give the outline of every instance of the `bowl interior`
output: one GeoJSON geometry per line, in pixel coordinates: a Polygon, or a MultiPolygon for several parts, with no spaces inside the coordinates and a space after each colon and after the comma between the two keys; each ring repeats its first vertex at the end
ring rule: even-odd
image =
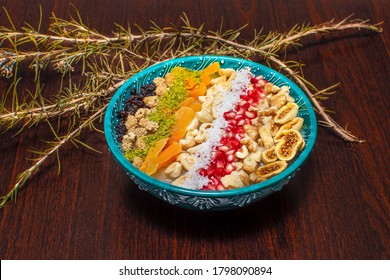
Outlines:
{"type": "Polygon", "coordinates": [[[287,179],[304,163],[313,149],[317,133],[317,124],[314,110],[309,100],[300,88],[285,76],[269,68],[257,63],[250,61],[232,57],[216,56],[190,56],[192,57],[179,58],[156,64],[138,73],[124,83],[116,92],[110,102],[107,109],[104,121],[104,130],[108,146],[114,157],[129,175],[137,177],[147,185],[164,189],[170,191],[190,195],[206,197],[224,197],[252,192],[272,186],[287,179]],[[266,181],[239,189],[220,191],[213,191],[191,190],[175,186],[159,180],[147,175],[131,164],[123,155],[121,150],[121,146],[117,139],[115,128],[118,122],[117,113],[124,108],[124,102],[129,98],[131,89],[139,90],[142,85],[152,82],[155,77],[163,77],[175,67],[178,66],[189,68],[195,70],[199,70],[216,61],[220,62],[221,68],[232,68],[236,70],[246,67],[251,67],[251,72],[255,75],[263,75],[265,79],[279,86],[285,85],[290,87],[290,94],[299,106],[299,110],[298,115],[304,119],[304,125],[301,132],[306,144],[304,149],[293,161],[289,162],[289,166],[282,172],[266,181]]]}

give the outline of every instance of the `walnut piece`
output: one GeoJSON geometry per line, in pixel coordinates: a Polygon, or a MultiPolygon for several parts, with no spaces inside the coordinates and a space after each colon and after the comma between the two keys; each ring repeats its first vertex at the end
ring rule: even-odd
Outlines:
{"type": "Polygon", "coordinates": [[[143,118],[139,120],[139,125],[144,128],[148,131],[153,132],[155,132],[158,128],[159,127],[157,123],[146,118],[143,118]]]}
{"type": "Polygon", "coordinates": [[[134,127],[136,127],[136,126],[138,122],[137,118],[136,117],[132,115],[128,115],[128,116],[125,123],[126,129],[128,130],[134,127]]]}
{"type": "Polygon", "coordinates": [[[146,108],[141,108],[137,110],[134,116],[139,120],[139,119],[147,117],[150,112],[150,109],[146,108]]]}
{"type": "Polygon", "coordinates": [[[157,96],[148,96],[143,98],[143,102],[146,103],[144,104],[150,108],[154,108],[157,107],[158,103],[158,101],[159,101],[157,96]]]}
{"type": "Polygon", "coordinates": [[[141,138],[143,137],[138,137],[136,141],[135,145],[137,149],[145,149],[146,147],[146,145],[143,139],[141,138]]]}
{"type": "Polygon", "coordinates": [[[158,77],[153,80],[154,84],[155,82],[156,88],[156,94],[157,96],[161,96],[165,94],[167,90],[167,86],[165,82],[165,79],[161,77],[158,77]]]}

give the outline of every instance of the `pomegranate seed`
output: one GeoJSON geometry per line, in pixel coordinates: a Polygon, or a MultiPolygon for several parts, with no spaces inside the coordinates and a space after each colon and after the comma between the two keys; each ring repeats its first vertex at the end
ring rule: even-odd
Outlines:
{"type": "Polygon", "coordinates": [[[246,111],[245,114],[246,117],[250,119],[252,119],[256,117],[256,113],[252,111],[246,111]]]}
{"type": "Polygon", "coordinates": [[[250,81],[252,84],[256,84],[257,83],[262,79],[264,78],[261,76],[253,76],[250,81]]]}
{"type": "Polygon", "coordinates": [[[245,94],[246,95],[241,95],[240,98],[241,99],[245,101],[248,101],[250,99],[249,95],[245,94]]]}
{"type": "Polygon", "coordinates": [[[246,110],[242,109],[243,112],[239,114],[236,114],[235,118],[233,118],[237,121],[239,121],[244,118],[244,115],[245,111],[246,110]]]}
{"type": "Polygon", "coordinates": [[[235,131],[235,128],[232,126],[228,126],[225,131],[226,131],[228,139],[229,138],[231,138],[229,133],[231,133],[235,131]]]}
{"type": "Polygon", "coordinates": [[[236,139],[232,139],[230,143],[234,150],[235,149],[239,149],[241,146],[241,145],[240,141],[236,139]]]}
{"type": "Polygon", "coordinates": [[[255,91],[257,91],[257,94],[261,94],[264,93],[264,89],[263,88],[259,88],[255,91]]]}
{"type": "Polygon", "coordinates": [[[252,104],[255,102],[253,102],[248,109],[248,111],[250,111],[257,112],[257,108],[256,105],[252,104]]]}
{"type": "Polygon", "coordinates": [[[231,119],[235,117],[235,112],[231,111],[226,112],[224,113],[224,117],[227,121],[227,119],[231,119]]]}
{"type": "Polygon", "coordinates": [[[225,153],[223,151],[219,150],[216,154],[215,159],[216,160],[224,159],[225,157],[225,153]]]}
{"type": "Polygon", "coordinates": [[[226,152],[227,157],[228,156],[233,155],[235,155],[235,154],[238,149],[232,149],[226,152]]]}
{"type": "Polygon", "coordinates": [[[223,177],[225,174],[225,169],[224,167],[220,167],[216,169],[216,175],[219,177],[223,177]]]}
{"type": "Polygon", "coordinates": [[[236,130],[237,126],[233,126],[235,127],[229,127],[228,130],[229,135],[229,139],[234,138],[235,134],[236,134],[236,130]]]}
{"type": "Polygon", "coordinates": [[[215,174],[219,176],[220,176],[221,174],[222,176],[225,171],[225,162],[224,160],[220,160],[216,162],[215,167],[216,165],[215,174]]]}
{"type": "Polygon", "coordinates": [[[249,109],[250,105],[250,103],[248,102],[246,103],[242,106],[241,105],[240,109],[244,109],[246,111],[249,109]]]}
{"type": "Polygon", "coordinates": [[[253,98],[258,98],[260,94],[262,94],[264,92],[262,88],[259,88],[261,89],[256,89],[258,90],[254,91],[254,94],[250,96],[253,98]]]}
{"type": "Polygon", "coordinates": [[[220,173],[222,172],[220,171],[225,169],[225,162],[224,160],[220,160],[218,161],[217,161],[215,165],[216,165],[216,173],[217,175],[221,175],[220,173]]]}
{"type": "Polygon", "coordinates": [[[247,101],[245,100],[241,100],[238,104],[239,107],[243,107],[246,103],[247,105],[247,101]]]}
{"type": "Polygon", "coordinates": [[[244,130],[242,126],[238,126],[240,127],[237,127],[236,131],[237,135],[236,133],[236,139],[238,135],[239,138],[240,136],[241,138],[242,133],[243,135],[244,130]]]}
{"type": "Polygon", "coordinates": [[[245,123],[246,120],[245,119],[241,119],[237,122],[237,126],[241,126],[245,124],[246,122],[245,123]]]}
{"type": "Polygon", "coordinates": [[[237,122],[236,120],[230,120],[229,123],[230,126],[236,126],[237,122]]]}
{"type": "Polygon", "coordinates": [[[258,102],[259,96],[261,93],[262,92],[255,91],[254,93],[250,95],[250,99],[254,102],[258,102]]]}
{"type": "Polygon", "coordinates": [[[235,167],[233,164],[228,164],[225,169],[227,175],[228,174],[229,175],[230,174],[234,171],[235,167]]]}
{"type": "Polygon", "coordinates": [[[234,133],[232,132],[228,132],[226,136],[227,136],[228,139],[230,139],[234,137],[234,133]]]}
{"type": "Polygon", "coordinates": [[[216,186],[216,190],[224,190],[225,188],[223,184],[221,183],[217,185],[216,186]]]}
{"type": "Polygon", "coordinates": [[[200,170],[199,168],[199,173],[200,175],[205,177],[205,176],[209,175],[207,174],[207,170],[203,168],[201,168],[200,170]]]}
{"type": "Polygon", "coordinates": [[[245,109],[244,108],[240,108],[237,112],[235,119],[237,119],[238,116],[242,116],[245,112],[245,109]]]}
{"type": "Polygon", "coordinates": [[[211,190],[215,190],[215,186],[211,183],[209,183],[206,188],[206,189],[211,190]]]}
{"type": "Polygon", "coordinates": [[[219,181],[215,176],[210,176],[209,179],[210,179],[212,184],[215,185],[216,185],[220,182],[219,181]]]}
{"type": "Polygon", "coordinates": [[[227,144],[229,140],[228,139],[227,137],[222,137],[220,141],[220,144],[225,145],[227,144]]]}
{"type": "Polygon", "coordinates": [[[234,154],[229,154],[231,155],[227,155],[226,160],[229,164],[230,163],[234,162],[235,158],[234,154]]]}
{"type": "Polygon", "coordinates": [[[224,152],[228,151],[229,148],[225,145],[221,145],[223,146],[218,146],[217,149],[219,151],[223,151],[224,152]]]}
{"type": "Polygon", "coordinates": [[[251,107],[256,109],[253,109],[257,111],[257,108],[258,102],[256,102],[252,100],[250,109],[251,107]]]}

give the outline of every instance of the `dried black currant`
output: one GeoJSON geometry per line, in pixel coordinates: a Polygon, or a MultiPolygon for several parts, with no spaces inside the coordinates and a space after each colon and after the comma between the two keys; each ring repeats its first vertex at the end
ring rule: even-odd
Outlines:
{"type": "Polygon", "coordinates": [[[122,121],[119,121],[116,127],[116,132],[118,136],[118,141],[121,142],[122,142],[123,137],[126,133],[126,128],[124,120],[120,120],[122,121]]]}
{"type": "Polygon", "coordinates": [[[120,119],[126,119],[128,115],[125,110],[122,110],[117,113],[117,117],[120,119]]]}

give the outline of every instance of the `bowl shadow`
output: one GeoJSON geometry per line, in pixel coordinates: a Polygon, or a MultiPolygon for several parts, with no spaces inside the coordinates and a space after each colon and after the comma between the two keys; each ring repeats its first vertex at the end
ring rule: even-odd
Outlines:
{"type": "Polygon", "coordinates": [[[185,233],[195,239],[215,238],[217,236],[231,236],[237,238],[241,236],[254,235],[263,230],[284,227],[289,217],[295,214],[301,203],[305,200],[309,188],[310,176],[311,172],[305,172],[307,165],[310,164],[310,158],[307,163],[297,175],[281,190],[261,200],[250,205],[235,209],[222,211],[203,211],[186,209],[171,205],[156,198],[144,191],[135,190],[132,188],[138,188],[135,184],[126,188],[124,199],[128,200],[126,205],[131,205],[131,209],[137,208],[141,219],[150,223],[160,232],[167,235],[185,233]]]}

